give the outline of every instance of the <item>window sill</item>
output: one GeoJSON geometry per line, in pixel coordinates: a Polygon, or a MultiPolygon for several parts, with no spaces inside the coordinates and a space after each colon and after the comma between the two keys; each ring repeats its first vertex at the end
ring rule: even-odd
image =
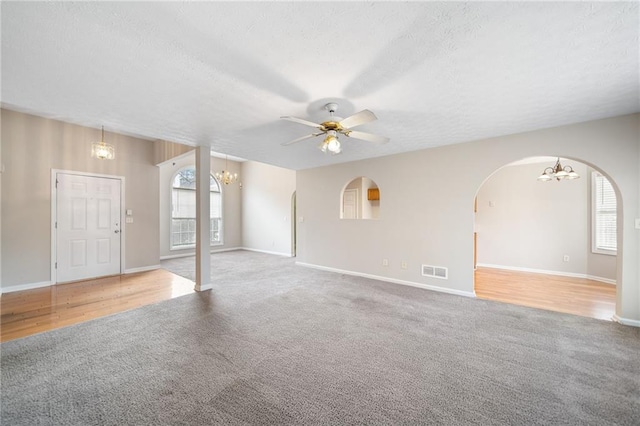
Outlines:
{"type": "Polygon", "coordinates": [[[597,254],[613,256],[617,256],[617,252],[616,250],[612,250],[596,249],[595,248],[591,250],[593,254],[597,254]]]}
{"type": "MultiPolygon", "coordinates": [[[[184,246],[174,247],[170,247],[170,251],[175,251],[192,250],[196,248],[196,246],[195,245],[192,245],[188,246],[184,246]]],[[[216,247],[224,245],[224,243],[220,242],[219,243],[215,243],[210,245],[210,247],[216,247]]]]}

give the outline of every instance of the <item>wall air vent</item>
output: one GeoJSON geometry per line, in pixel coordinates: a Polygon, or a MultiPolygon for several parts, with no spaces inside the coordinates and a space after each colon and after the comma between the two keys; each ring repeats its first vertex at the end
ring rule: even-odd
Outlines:
{"type": "Polygon", "coordinates": [[[448,268],[444,267],[426,265],[422,264],[422,275],[425,276],[443,279],[448,279],[448,268]]]}

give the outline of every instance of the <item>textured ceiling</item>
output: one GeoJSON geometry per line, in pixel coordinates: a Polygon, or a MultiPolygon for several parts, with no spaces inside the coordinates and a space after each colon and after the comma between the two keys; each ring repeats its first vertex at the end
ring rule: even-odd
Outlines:
{"type": "Polygon", "coordinates": [[[1,2],[2,34],[2,103],[4,107],[117,132],[196,145],[210,145],[215,151],[289,168],[300,169],[420,149],[625,114],[639,111],[639,22],[637,2],[502,3],[376,2],[219,2],[215,3],[151,2],[1,2]],[[323,107],[328,100],[337,101],[341,118],[368,108],[380,119],[356,129],[392,138],[384,146],[342,137],[344,152],[334,157],[318,151],[319,138],[284,147],[279,144],[310,133],[312,128],[278,119],[286,114],[314,121],[327,117],[323,107]]]}

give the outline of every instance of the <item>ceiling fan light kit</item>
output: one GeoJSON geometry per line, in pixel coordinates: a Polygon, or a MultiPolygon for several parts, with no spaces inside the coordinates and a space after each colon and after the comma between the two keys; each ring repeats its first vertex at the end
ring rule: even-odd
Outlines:
{"type": "Polygon", "coordinates": [[[327,103],[324,107],[330,114],[330,118],[322,123],[315,123],[295,117],[285,116],[280,118],[316,128],[320,132],[313,133],[282,144],[284,146],[290,145],[304,140],[322,135],[327,135],[318,148],[324,153],[328,153],[335,155],[342,152],[342,147],[341,143],[338,139],[339,135],[376,143],[385,143],[389,141],[389,138],[358,131],[350,130],[352,128],[378,119],[370,110],[364,110],[344,119],[333,115],[338,109],[337,103],[327,103]]]}
{"type": "Polygon", "coordinates": [[[327,136],[319,147],[323,153],[329,152],[334,155],[338,154],[342,152],[341,145],[337,138],[337,134],[335,130],[331,130],[327,132],[327,136]]]}

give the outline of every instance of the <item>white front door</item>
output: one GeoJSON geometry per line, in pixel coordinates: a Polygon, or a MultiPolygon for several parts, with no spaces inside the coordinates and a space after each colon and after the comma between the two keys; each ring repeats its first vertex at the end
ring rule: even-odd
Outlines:
{"type": "Polygon", "coordinates": [[[343,219],[357,219],[357,203],[358,191],[355,189],[345,189],[343,196],[343,219]]]}
{"type": "Polygon", "coordinates": [[[66,282],[117,274],[121,274],[121,179],[96,177],[62,173],[56,173],[57,186],[56,195],[56,241],[57,267],[56,282],[66,282]]]}

